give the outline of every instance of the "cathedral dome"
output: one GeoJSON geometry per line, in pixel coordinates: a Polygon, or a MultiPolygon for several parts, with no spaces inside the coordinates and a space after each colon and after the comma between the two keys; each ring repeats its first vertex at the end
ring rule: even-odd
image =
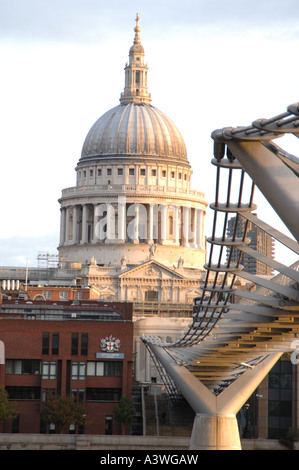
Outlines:
{"type": "Polygon", "coordinates": [[[84,143],[81,156],[81,163],[86,160],[95,159],[112,156],[143,156],[169,158],[173,160],[178,160],[187,163],[187,154],[185,144],[181,134],[173,122],[162,112],[150,104],[137,104],[132,101],[126,104],[122,104],[111,109],[98,119],[89,131],[84,143]]]}
{"type": "Polygon", "coordinates": [[[139,16],[137,13],[134,42],[129,51],[129,62],[125,67],[125,87],[120,99],[120,105],[109,110],[96,121],[88,133],[83,146],[79,164],[100,159],[116,157],[143,157],[169,159],[174,162],[188,164],[186,148],[181,134],[175,125],[166,115],[150,104],[152,96],[148,93],[147,82],[147,74],[148,68],[144,61],[144,50],[140,40],[139,16]]]}

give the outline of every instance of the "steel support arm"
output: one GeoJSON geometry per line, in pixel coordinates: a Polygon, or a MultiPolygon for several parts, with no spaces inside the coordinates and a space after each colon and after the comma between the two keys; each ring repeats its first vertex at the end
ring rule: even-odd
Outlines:
{"type": "Polygon", "coordinates": [[[269,354],[256,366],[248,369],[220,394],[216,396],[184,366],[177,363],[168,353],[165,349],[151,344],[149,346],[179,389],[195,412],[212,416],[221,415],[236,414],[275,364],[282,354],[281,352],[269,354]]]}
{"type": "Polygon", "coordinates": [[[187,369],[183,366],[176,363],[175,360],[162,348],[149,343],[149,346],[166,371],[170,376],[195,412],[198,413],[205,413],[209,415],[214,415],[216,408],[216,397],[187,369]]]}
{"type": "Polygon", "coordinates": [[[299,179],[289,167],[261,142],[255,141],[248,142],[231,140],[227,142],[227,146],[264,195],[273,208],[299,243],[299,226],[298,222],[299,208],[299,179]]]}

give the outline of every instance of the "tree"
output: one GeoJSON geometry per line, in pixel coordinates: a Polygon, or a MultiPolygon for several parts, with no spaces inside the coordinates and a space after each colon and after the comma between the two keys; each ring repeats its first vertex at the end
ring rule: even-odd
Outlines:
{"type": "Polygon", "coordinates": [[[0,422],[4,423],[4,422],[8,421],[12,421],[17,415],[15,408],[15,405],[8,400],[8,394],[6,390],[5,389],[4,385],[0,385],[0,422]]]}
{"type": "Polygon", "coordinates": [[[85,420],[85,411],[83,405],[76,402],[74,398],[67,396],[62,396],[51,394],[47,399],[42,405],[40,414],[43,421],[47,424],[54,424],[56,433],[62,433],[64,429],[68,427],[72,424],[78,425],[80,426],[84,424],[85,420]]]}
{"type": "Polygon", "coordinates": [[[120,422],[125,425],[130,425],[133,423],[136,413],[133,403],[131,399],[125,396],[122,396],[118,405],[115,406],[114,411],[114,417],[116,421],[120,422]]]}

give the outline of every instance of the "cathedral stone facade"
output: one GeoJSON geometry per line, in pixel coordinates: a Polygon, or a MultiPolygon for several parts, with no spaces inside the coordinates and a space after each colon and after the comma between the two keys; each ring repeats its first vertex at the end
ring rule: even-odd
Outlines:
{"type": "Polygon", "coordinates": [[[100,298],[128,301],[190,302],[197,295],[206,254],[204,231],[205,212],[207,204],[203,192],[191,189],[192,170],[188,161],[185,143],[175,124],[163,113],[151,104],[151,96],[148,92],[147,83],[148,68],[144,61],[144,51],[140,39],[139,17],[137,14],[134,42],[129,51],[129,61],[125,67],[125,86],[120,98],[120,104],[109,110],[94,123],[86,137],[76,169],[76,186],[64,189],[59,201],[61,206],[61,221],[59,254],[62,266],[76,263],[82,267],[82,281],[98,286],[100,298]]]}

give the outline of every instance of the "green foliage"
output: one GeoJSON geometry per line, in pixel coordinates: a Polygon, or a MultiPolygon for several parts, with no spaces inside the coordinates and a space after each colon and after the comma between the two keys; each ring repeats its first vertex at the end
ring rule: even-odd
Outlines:
{"type": "Polygon", "coordinates": [[[131,399],[125,396],[122,396],[120,401],[119,404],[115,406],[114,411],[114,416],[115,420],[122,423],[126,425],[131,425],[134,420],[136,412],[131,399]]]}
{"type": "Polygon", "coordinates": [[[15,408],[15,405],[8,400],[8,394],[3,385],[0,385],[0,422],[4,423],[6,421],[12,421],[17,415],[15,408]]]}
{"type": "Polygon", "coordinates": [[[295,444],[298,440],[298,430],[293,430],[295,429],[290,428],[286,434],[287,435],[283,438],[279,440],[279,443],[286,447],[290,450],[295,450],[295,444]]]}
{"type": "Polygon", "coordinates": [[[85,420],[85,413],[83,405],[79,404],[72,398],[68,396],[61,396],[52,394],[48,397],[47,401],[42,404],[41,411],[41,419],[47,424],[55,424],[55,429],[57,433],[61,433],[64,429],[68,427],[73,423],[80,426],[84,424],[85,420]]]}

